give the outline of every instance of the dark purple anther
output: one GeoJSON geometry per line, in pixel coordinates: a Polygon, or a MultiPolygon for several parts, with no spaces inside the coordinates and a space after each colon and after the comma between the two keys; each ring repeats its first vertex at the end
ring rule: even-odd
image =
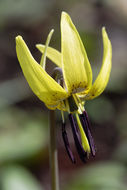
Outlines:
{"type": "Polygon", "coordinates": [[[65,127],[65,123],[62,123],[62,135],[65,147],[68,155],[72,162],[73,163],[75,163],[75,159],[72,152],[70,148],[70,145],[68,140],[67,133],[65,127]]]}
{"type": "Polygon", "coordinates": [[[95,147],[93,138],[90,131],[90,124],[87,113],[85,110],[82,115],[81,113],[80,116],[79,114],[81,121],[82,125],[85,133],[88,139],[88,140],[91,150],[92,155],[95,156],[95,147]]]}
{"type": "Polygon", "coordinates": [[[84,150],[81,144],[80,138],[78,133],[74,119],[72,114],[69,114],[69,118],[71,125],[72,130],[74,139],[78,154],[79,154],[80,159],[84,162],[86,162],[86,160],[85,160],[87,156],[87,154],[84,150]]]}

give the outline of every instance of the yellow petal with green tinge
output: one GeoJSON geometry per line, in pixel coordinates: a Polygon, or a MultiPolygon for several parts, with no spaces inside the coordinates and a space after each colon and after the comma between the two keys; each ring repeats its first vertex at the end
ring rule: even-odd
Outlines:
{"type": "Polygon", "coordinates": [[[90,91],[88,95],[89,96],[85,98],[87,99],[92,99],[98,96],[103,92],[106,87],[109,80],[112,64],[112,48],[111,43],[106,32],[105,28],[103,26],[102,30],[103,44],[103,57],[102,66],[100,71],[90,91]]]}
{"type": "Polygon", "coordinates": [[[67,97],[67,93],[53,78],[49,76],[46,72],[35,60],[32,56],[27,46],[21,36],[17,36],[16,39],[16,50],[18,59],[23,72],[26,79],[29,85],[33,91],[38,97],[40,100],[47,104],[54,105],[61,100],[66,98],[67,97]]]}
{"type": "MultiPolygon", "coordinates": [[[[61,67],[61,53],[55,49],[50,47],[47,48],[46,56],[59,67],[61,67]]],[[[38,50],[42,53],[44,53],[45,47],[45,45],[39,44],[36,45],[36,46],[38,50]]]]}
{"type": "Polygon", "coordinates": [[[70,93],[74,93],[79,92],[86,90],[91,87],[92,79],[92,73],[91,68],[85,49],[78,33],[68,14],[64,12],[62,12],[61,23],[61,41],[62,61],[62,67],[65,81],[67,88],[70,93]]]}

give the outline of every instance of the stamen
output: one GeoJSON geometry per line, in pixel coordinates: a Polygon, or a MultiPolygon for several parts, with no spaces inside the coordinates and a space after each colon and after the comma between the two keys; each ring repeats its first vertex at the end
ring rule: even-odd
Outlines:
{"type": "Polygon", "coordinates": [[[65,123],[64,114],[62,110],[61,110],[62,122],[63,123],[65,123]]]}
{"type": "Polygon", "coordinates": [[[88,139],[91,150],[92,155],[95,156],[95,147],[93,138],[90,131],[90,124],[87,113],[85,110],[82,115],[81,113],[80,116],[80,117],[82,125],[88,139]]]}
{"type": "Polygon", "coordinates": [[[80,108],[82,111],[83,113],[84,109],[84,105],[85,101],[84,102],[82,101],[81,100],[76,94],[76,98],[79,103],[80,107],[80,108]]]}
{"type": "Polygon", "coordinates": [[[72,162],[72,163],[76,163],[75,159],[72,152],[70,148],[70,145],[68,140],[67,133],[65,129],[65,123],[62,123],[62,135],[64,143],[67,153],[69,157],[72,162]]]}
{"type": "Polygon", "coordinates": [[[85,158],[86,158],[87,153],[85,152],[81,144],[80,138],[78,133],[74,119],[72,114],[69,114],[69,118],[71,125],[72,130],[74,139],[78,154],[79,154],[80,159],[84,162],[86,162],[85,158]]]}
{"type": "Polygon", "coordinates": [[[81,113],[82,113],[83,109],[84,110],[77,96],[75,95],[73,95],[73,97],[78,108],[78,112],[81,113]]]}
{"type": "Polygon", "coordinates": [[[88,156],[90,152],[90,148],[88,140],[82,126],[80,119],[78,114],[76,114],[76,117],[78,125],[80,131],[82,143],[82,145],[84,149],[88,154],[88,156]]]}
{"type": "Polygon", "coordinates": [[[78,110],[78,106],[75,101],[74,97],[71,95],[72,96],[68,97],[68,103],[70,108],[70,112],[73,112],[78,110]]]}
{"type": "Polygon", "coordinates": [[[70,113],[70,107],[67,99],[65,99],[65,103],[68,113],[70,113]]]}

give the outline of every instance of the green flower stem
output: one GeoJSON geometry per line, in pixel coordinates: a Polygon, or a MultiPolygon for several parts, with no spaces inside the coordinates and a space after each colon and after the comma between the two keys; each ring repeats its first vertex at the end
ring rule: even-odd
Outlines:
{"type": "Polygon", "coordinates": [[[58,168],[57,150],[56,145],[56,130],[55,115],[55,111],[50,110],[50,130],[49,128],[50,132],[50,144],[49,148],[50,158],[50,162],[51,178],[51,190],[59,190],[59,183],[58,168]]]}

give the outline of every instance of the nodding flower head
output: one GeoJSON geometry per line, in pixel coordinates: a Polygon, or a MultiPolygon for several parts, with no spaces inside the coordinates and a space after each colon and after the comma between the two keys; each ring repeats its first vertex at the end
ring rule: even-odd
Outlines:
{"type": "Polygon", "coordinates": [[[53,48],[48,46],[53,32],[53,29],[49,34],[45,45],[40,44],[36,45],[36,46],[43,55],[42,56],[40,64],[37,63],[31,54],[27,46],[21,36],[16,36],[16,50],[18,59],[23,72],[26,79],[28,83],[32,90],[41,101],[43,101],[48,108],[53,110],[57,109],[61,110],[62,116],[62,134],[66,150],[69,156],[73,163],[75,163],[75,159],[71,150],[67,134],[64,116],[64,112],[68,112],[68,116],[74,139],[76,148],[80,158],[84,163],[91,152],[94,157],[95,151],[94,142],[90,130],[90,124],[87,113],[85,110],[85,102],[98,96],[103,92],[109,80],[112,62],[112,50],[111,43],[104,27],[102,28],[103,48],[103,55],[102,66],[96,79],[92,84],[92,71],[91,66],[89,62],[85,48],[81,40],[78,32],[73,24],[71,19],[67,13],[62,12],[61,21],[61,52],[60,52],[53,48]],[[52,77],[47,73],[45,69],[46,65],[46,56],[58,66],[55,68],[52,77]]]}

